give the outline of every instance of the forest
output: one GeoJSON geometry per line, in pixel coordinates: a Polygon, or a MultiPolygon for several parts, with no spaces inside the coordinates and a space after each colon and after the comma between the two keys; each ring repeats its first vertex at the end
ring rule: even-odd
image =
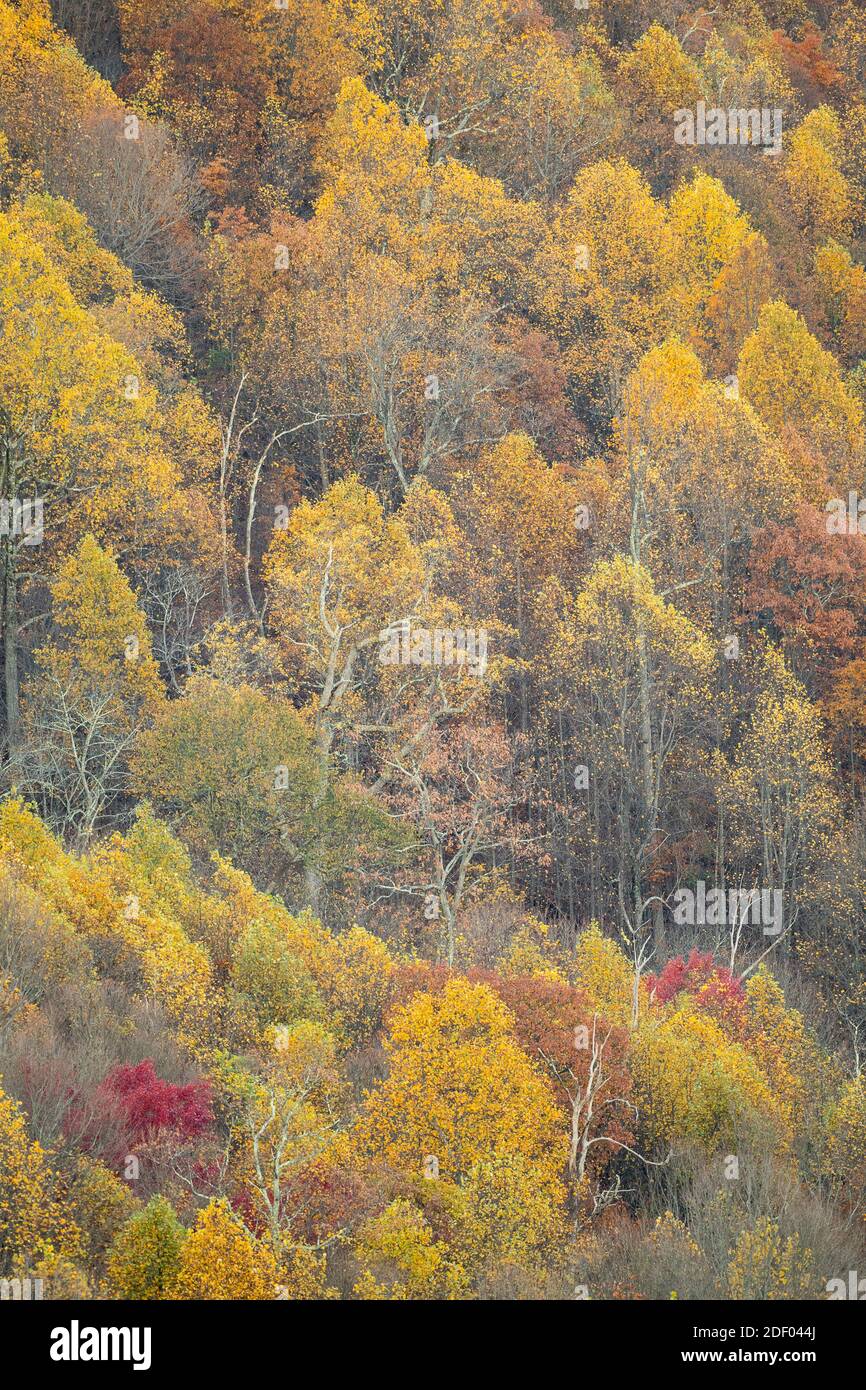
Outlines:
{"type": "Polygon", "coordinates": [[[866,1299],[866,10],[852,0],[0,0],[0,1297],[55,1300],[698,1301],[866,1299]]]}

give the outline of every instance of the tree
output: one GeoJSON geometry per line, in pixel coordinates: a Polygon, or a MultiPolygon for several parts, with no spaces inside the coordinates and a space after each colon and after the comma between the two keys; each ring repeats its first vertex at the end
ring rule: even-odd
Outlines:
{"type": "Polygon", "coordinates": [[[357,1234],[354,1250],[363,1270],[353,1289],[355,1296],[367,1300],[393,1299],[402,1300],[450,1299],[465,1297],[467,1293],[466,1273],[444,1242],[436,1239],[422,1211],[408,1199],[396,1199],[380,1214],[365,1224],[357,1234]]]}
{"type": "Polygon", "coordinates": [[[317,1161],[333,1141],[339,1122],[340,1087],[335,1060],[335,1041],[319,1024],[306,1020],[277,1033],[277,1059],[264,1069],[247,1102],[243,1123],[250,1154],[247,1183],[258,1218],[264,1222],[274,1252],[290,1252],[294,1244],[290,1228],[298,1196],[298,1182],[305,1170],[317,1161]]]}
{"type": "MultiPolygon", "coordinates": [[[[84,528],[103,533],[122,518],[125,529],[150,513],[164,516],[179,479],[160,442],[153,388],[128,390],[129,383],[143,383],[143,374],[131,354],[105,334],[78,304],[39,244],[0,213],[0,252],[5,268],[0,301],[4,331],[0,368],[0,498],[13,516],[15,506],[47,507],[52,551],[62,553],[84,528]]],[[[3,610],[6,716],[9,741],[14,747],[18,729],[19,566],[26,547],[42,543],[42,526],[8,526],[2,540],[4,600],[3,610]]]]}
{"type": "Polygon", "coordinates": [[[265,565],[274,604],[272,619],[297,670],[313,682],[318,694],[315,711],[317,743],[325,755],[332,749],[344,705],[363,675],[363,663],[373,648],[381,645],[381,632],[397,619],[411,616],[422,600],[425,569],[400,516],[387,516],[377,499],[354,477],[334,485],[318,503],[302,502],[291,515],[286,530],[275,532],[265,565]]]}
{"type": "Polygon", "coordinates": [[[355,1047],[373,1039],[381,1029],[385,1012],[392,999],[394,966],[387,948],[383,942],[361,927],[355,925],[335,938],[333,959],[324,986],[329,1008],[338,1035],[355,1047]]]}
{"type": "Polygon", "coordinates": [[[862,536],[828,535],[827,515],[805,504],[798,509],[791,525],[771,523],[754,534],[748,586],[745,597],[746,615],[780,641],[793,669],[813,692],[826,690],[844,661],[854,656],[860,634],[860,613],[866,588],[866,542],[862,536]]]}
{"type": "Polygon", "coordinates": [[[512,1018],[506,1008],[488,988],[456,977],[448,982],[440,995],[419,994],[393,1015],[386,1047],[390,1058],[390,1075],[368,1094],[359,1123],[358,1144],[367,1155],[380,1155],[405,1172],[420,1174],[426,1154],[437,1156],[440,1176],[454,1181],[466,1176],[475,1163],[507,1154],[522,1154],[532,1168],[538,1185],[557,1182],[565,1156],[565,1144],[551,1086],[533,1067],[514,1039],[512,1018]]]}
{"type": "Polygon", "coordinates": [[[704,94],[704,78],[696,62],[685,50],[677,35],[658,22],[653,22],[638,36],[632,47],[623,54],[619,64],[619,73],[625,98],[630,108],[629,128],[641,135],[626,142],[642,162],[648,162],[664,176],[670,177],[678,152],[672,137],[674,111],[691,107],[704,94]]]}
{"type": "Polygon", "coordinates": [[[50,1156],[38,1143],[29,1139],[21,1107],[0,1088],[0,1266],[6,1270],[17,1260],[30,1261],[58,1254],[74,1258],[80,1253],[81,1233],[67,1211],[63,1189],[58,1175],[51,1165],[50,1156]]]}
{"type": "Polygon", "coordinates": [[[408,738],[402,748],[384,753],[382,780],[390,791],[392,803],[414,829],[426,853],[421,863],[428,875],[411,885],[399,881],[390,887],[424,900],[425,918],[441,922],[438,950],[452,967],[457,956],[459,919],[474,867],[490,858],[497,849],[526,844],[527,837],[516,822],[516,809],[526,798],[526,789],[511,771],[512,760],[503,729],[491,723],[454,719],[441,728],[408,738]]]}
{"type": "Polygon", "coordinates": [[[116,8],[112,0],[84,0],[84,4],[78,4],[71,0],[54,0],[52,7],[52,17],[57,25],[71,35],[77,49],[89,64],[110,81],[117,76],[119,65],[119,53],[116,8]]]}
{"type": "Polygon", "coordinates": [[[135,775],[138,788],[173,817],[184,834],[200,851],[228,853],[237,864],[251,868],[263,865],[279,844],[279,828],[302,815],[305,802],[316,782],[317,762],[302,722],[291,705],[245,683],[229,686],[203,673],[192,676],[181,699],[162,707],[152,729],[141,738],[136,751],[135,775]]]}
{"type": "Polygon", "coordinates": [[[746,1014],[743,1041],[772,1085],[774,1094],[791,1114],[797,1137],[810,1142],[814,1127],[820,1124],[820,1115],[831,1081],[832,1069],[822,1055],[814,1035],[808,1027],[800,1011],[787,1006],[783,989],[763,962],[745,983],[746,1014]]]}
{"type": "Polygon", "coordinates": [[[703,174],[696,174],[691,181],[681,183],[671,196],[668,213],[669,255],[673,256],[675,267],[672,292],[680,321],[687,323],[693,320],[698,309],[706,300],[712,287],[724,269],[732,264],[751,233],[748,220],[720,181],[703,174]]]}
{"type": "Polygon", "coordinates": [[[670,805],[677,795],[673,779],[682,772],[687,743],[701,736],[712,657],[709,641],[687,618],[658,593],[647,570],[636,560],[618,556],[595,564],[576,600],[564,599],[556,634],[556,666],[570,689],[564,705],[574,729],[574,761],[588,769],[588,790],[596,875],[610,854],[608,874],[616,882],[616,909],[632,944],[636,972],[639,976],[650,949],[647,933],[651,919],[657,947],[663,933],[662,898],[653,890],[663,846],[670,805]]]}
{"type": "Polygon", "coordinates": [[[769,939],[768,948],[792,941],[802,904],[800,893],[809,865],[823,860],[840,816],[832,772],[824,745],[820,714],[774,648],[768,647],[759,660],[759,688],[753,711],[730,754],[718,758],[716,778],[717,795],[729,814],[734,849],[752,883],[755,875],[766,890],[780,893],[784,912],[783,929],[769,939]]]}
{"type": "Polygon", "coordinates": [[[635,1096],[641,1114],[641,1127],[649,1143],[659,1147],[697,1145],[709,1154],[740,1151],[737,1146],[754,1145],[758,1150],[787,1152],[793,1139],[791,1111],[783,1099],[777,1096],[757,1063],[741,1044],[729,1041],[717,1023],[684,998],[660,1017],[647,1015],[634,1040],[633,1061],[635,1096]]]}
{"type": "Polygon", "coordinates": [[[454,515],[465,537],[472,537],[472,565],[463,570],[459,580],[465,604],[473,603],[515,631],[514,655],[521,663],[518,673],[521,730],[528,731],[531,682],[531,660],[542,637],[533,613],[532,597],[550,576],[578,576],[582,554],[581,536],[575,525],[575,508],[586,500],[577,482],[546,463],[531,440],[525,434],[511,434],[474,460],[471,468],[457,472],[452,482],[454,515]]]}
{"type": "Polygon", "coordinates": [[[436,211],[437,196],[425,155],[427,139],[419,124],[404,124],[396,108],[367,90],[359,78],[345,82],[319,145],[318,169],[324,185],[309,233],[291,240],[299,246],[288,267],[295,294],[272,296],[273,309],[250,345],[258,373],[271,382],[274,362],[293,354],[292,389],[278,388],[293,411],[301,401],[317,424],[321,476],[330,481],[322,449],[329,433],[336,448],[354,468],[386,467],[399,493],[459,449],[501,432],[493,399],[509,376],[508,355],[491,328],[496,307],[475,286],[442,281],[441,262],[453,264],[436,211]]]}
{"type": "Polygon", "coordinates": [[[297,938],[304,929],[303,920],[286,919],[285,923],[253,920],[242,934],[236,946],[233,965],[233,977],[238,987],[251,997],[263,1022],[276,1022],[286,1026],[300,1019],[314,1019],[320,1017],[323,1011],[316,983],[303,956],[297,948],[297,938]]]}
{"type": "MultiPolygon", "coordinates": [[[[689,606],[699,591],[709,606],[717,635],[729,635],[733,623],[738,559],[756,527],[789,511],[814,483],[741,399],[736,380],[722,385],[706,378],[696,353],[675,335],[645,354],[626,384],[621,429],[621,455],[607,505],[627,513],[617,528],[627,534],[630,553],[649,569],[663,594],[689,606]]],[[[694,610],[704,622],[705,607],[694,610]]]]}
{"type": "Polygon", "coordinates": [[[815,256],[815,271],[826,315],[835,333],[840,354],[846,363],[857,363],[866,353],[866,270],[860,265],[854,263],[849,251],[831,239],[817,250],[815,256]]]}
{"type": "Polygon", "coordinates": [[[565,1112],[569,1138],[567,1172],[575,1204],[586,1201],[599,1211],[619,1189],[616,1178],[606,1187],[606,1170],[620,1151],[633,1151],[634,1108],[631,1101],[631,1082],[627,1059],[627,1037],[622,1027],[609,1023],[581,990],[553,978],[517,976],[491,977],[487,980],[515,1015],[515,1034],[528,1056],[539,1059],[554,1082],[555,1096],[565,1112]]]}
{"type": "Polygon", "coordinates": [[[26,688],[23,726],[25,740],[20,755],[21,782],[43,804],[47,817],[63,832],[72,831],[83,845],[106,815],[114,812],[127,787],[128,767],[135,739],[158,708],[163,694],[146,624],[133,592],[110,550],[105,552],[89,534],[61,567],[52,586],[54,628],[51,639],[35,653],[39,674],[26,688]]]}
{"type": "Polygon", "coordinates": [[[744,342],[737,369],[740,391],[777,435],[789,428],[816,445],[823,458],[830,478],[845,478],[847,469],[863,448],[863,411],[860,403],[845,387],[836,361],[809,332],[802,317],[782,301],[771,300],[761,309],[757,327],[744,342]]]}
{"type": "Polygon", "coordinates": [[[593,922],[578,936],[575,946],[575,970],[577,985],[593,1010],[598,1012],[601,1017],[618,1025],[635,1024],[645,1004],[646,984],[632,968],[621,947],[612,939],[603,935],[597,922],[593,922]]]}
{"type": "Polygon", "coordinates": [[[507,1154],[479,1163],[472,1168],[461,1190],[462,1200],[454,1243],[457,1253],[483,1291],[510,1292],[515,1287],[543,1287],[545,1274],[555,1271],[563,1249],[566,1226],[563,1190],[536,1184],[530,1163],[520,1154],[507,1154]]]}
{"type": "Polygon", "coordinates": [[[192,676],[181,699],[165,705],[138,741],[134,766],[135,783],[175,824],[187,842],[199,852],[224,854],[256,877],[264,887],[284,892],[302,882],[337,891],[351,873],[362,873],[370,860],[389,857],[396,835],[382,808],[349,776],[337,776],[313,740],[305,721],[286,699],[245,683],[227,684],[203,673],[192,676]]]}
{"type": "Polygon", "coordinates": [[[567,344],[570,373],[597,420],[606,422],[619,411],[623,384],[632,365],[659,335],[665,320],[669,265],[665,255],[665,213],[639,171],[620,157],[592,164],[578,173],[561,213],[554,219],[552,240],[541,242],[535,270],[539,280],[535,295],[536,313],[562,343],[567,344]]]}
{"type": "Polygon", "coordinates": [[[792,135],[789,150],[782,168],[782,177],[787,186],[801,225],[812,235],[845,235],[850,226],[853,209],[852,191],[841,168],[842,129],[838,118],[829,106],[822,105],[810,111],[792,135]]]}
{"type": "Polygon", "coordinates": [[[834,1189],[853,1211],[858,1211],[866,1200],[866,1146],[863,1139],[866,1116],[866,1089],[862,1073],[847,1080],[839,1094],[827,1109],[824,1121],[824,1148],[822,1166],[834,1189]]]}
{"type": "Polygon", "coordinates": [[[116,1235],[108,1252],[107,1285],[112,1297],[125,1300],[161,1300],[171,1296],[179,1272],[181,1252],[187,1236],[170,1202],[163,1196],[155,1195],[144,1209],[131,1217],[116,1235]]]}
{"type": "Polygon", "coordinates": [[[483,167],[505,181],[522,198],[537,197],[551,202],[569,185],[581,166],[602,153],[611,142],[617,126],[615,102],[595,55],[585,51],[568,54],[558,36],[544,31],[527,32],[510,46],[505,72],[500,78],[504,91],[492,136],[482,134],[478,151],[483,167]]]}
{"type": "Polygon", "coordinates": [[[739,1040],[746,1035],[745,991],[741,980],[733,976],[730,969],[716,964],[712,953],[701,953],[694,947],[686,960],[681,956],[670,958],[657,976],[651,974],[646,976],[646,987],[652,1002],[662,1005],[675,1000],[683,992],[688,993],[696,1006],[709,1013],[728,1034],[739,1040]]]}
{"type": "Polygon", "coordinates": [[[130,262],[143,282],[171,293],[186,293],[197,261],[192,219],[202,208],[201,190],[169,139],[166,129],[131,111],[106,82],[89,67],[68,38],[50,23],[49,6],[38,0],[23,7],[3,4],[0,16],[3,55],[0,61],[0,124],[9,137],[12,153],[24,170],[38,170],[50,193],[71,199],[88,216],[104,244],[130,262]]]}
{"type": "Polygon", "coordinates": [[[763,1216],[756,1221],[753,1227],[742,1232],[732,1253],[727,1272],[727,1292],[731,1299],[801,1299],[813,1288],[812,1251],[804,1247],[800,1237],[794,1234],[783,1241],[777,1223],[768,1216],[763,1216]]]}
{"type": "Polygon", "coordinates": [[[706,303],[704,314],[704,334],[712,349],[718,374],[724,376],[733,374],[745,338],[757,327],[759,314],[764,304],[774,296],[775,280],[774,269],[767,241],[759,232],[751,232],[739,245],[728,262],[719,270],[706,303]]]}
{"type": "Polygon", "coordinates": [[[261,1301],[277,1298],[280,1279],[277,1261],[267,1245],[256,1240],[223,1199],[209,1203],[199,1214],[181,1249],[177,1276],[172,1296],[177,1299],[261,1301]]]}

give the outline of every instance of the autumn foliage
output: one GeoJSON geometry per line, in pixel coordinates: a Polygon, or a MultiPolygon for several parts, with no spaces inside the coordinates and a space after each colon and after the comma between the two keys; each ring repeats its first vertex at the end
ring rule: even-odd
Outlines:
{"type": "Polygon", "coordinates": [[[825,1298],[846,1270],[866,1269],[866,500],[866,21],[853,0],[723,0],[711,6],[547,0],[0,0],[0,1278],[40,1277],[51,1299],[229,1301],[825,1298]]]}

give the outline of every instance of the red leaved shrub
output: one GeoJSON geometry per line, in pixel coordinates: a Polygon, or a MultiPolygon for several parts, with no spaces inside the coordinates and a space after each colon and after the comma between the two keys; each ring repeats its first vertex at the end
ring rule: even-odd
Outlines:
{"type": "Polygon", "coordinates": [[[128,1139],[132,1143],[141,1143],[164,1131],[169,1131],[182,1139],[191,1139],[209,1127],[213,1121],[210,1082],[200,1080],[181,1087],[158,1078],[152,1061],[147,1059],[136,1066],[123,1065],[116,1068],[103,1080],[100,1090],[107,1098],[119,1102],[126,1118],[128,1139]]]}

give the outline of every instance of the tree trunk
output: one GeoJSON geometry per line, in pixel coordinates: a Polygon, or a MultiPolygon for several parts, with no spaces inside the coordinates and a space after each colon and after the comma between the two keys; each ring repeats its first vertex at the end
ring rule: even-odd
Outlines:
{"type": "Polygon", "coordinates": [[[12,535],[3,537],[3,609],[2,634],[4,653],[4,680],[6,715],[6,734],[8,750],[11,755],[17,745],[19,728],[19,679],[17,641],[18,630],[17,591],[15,557],[15,541],[12,535]]]}
{"type": "MultiPolygon", "coordinates": [[[[656,833],[656,811],[655,770],[652,743],[651,703],[649,671],[645,636],[642,632],[638,638],[639,667],[641,776],[644,824],[642,830],[651,860],[652,848],[656,833]]],[[[666,947],[663,903],[655,901],[652,906],[653,935],[657,951],[664,952],[666,947]]]]}

